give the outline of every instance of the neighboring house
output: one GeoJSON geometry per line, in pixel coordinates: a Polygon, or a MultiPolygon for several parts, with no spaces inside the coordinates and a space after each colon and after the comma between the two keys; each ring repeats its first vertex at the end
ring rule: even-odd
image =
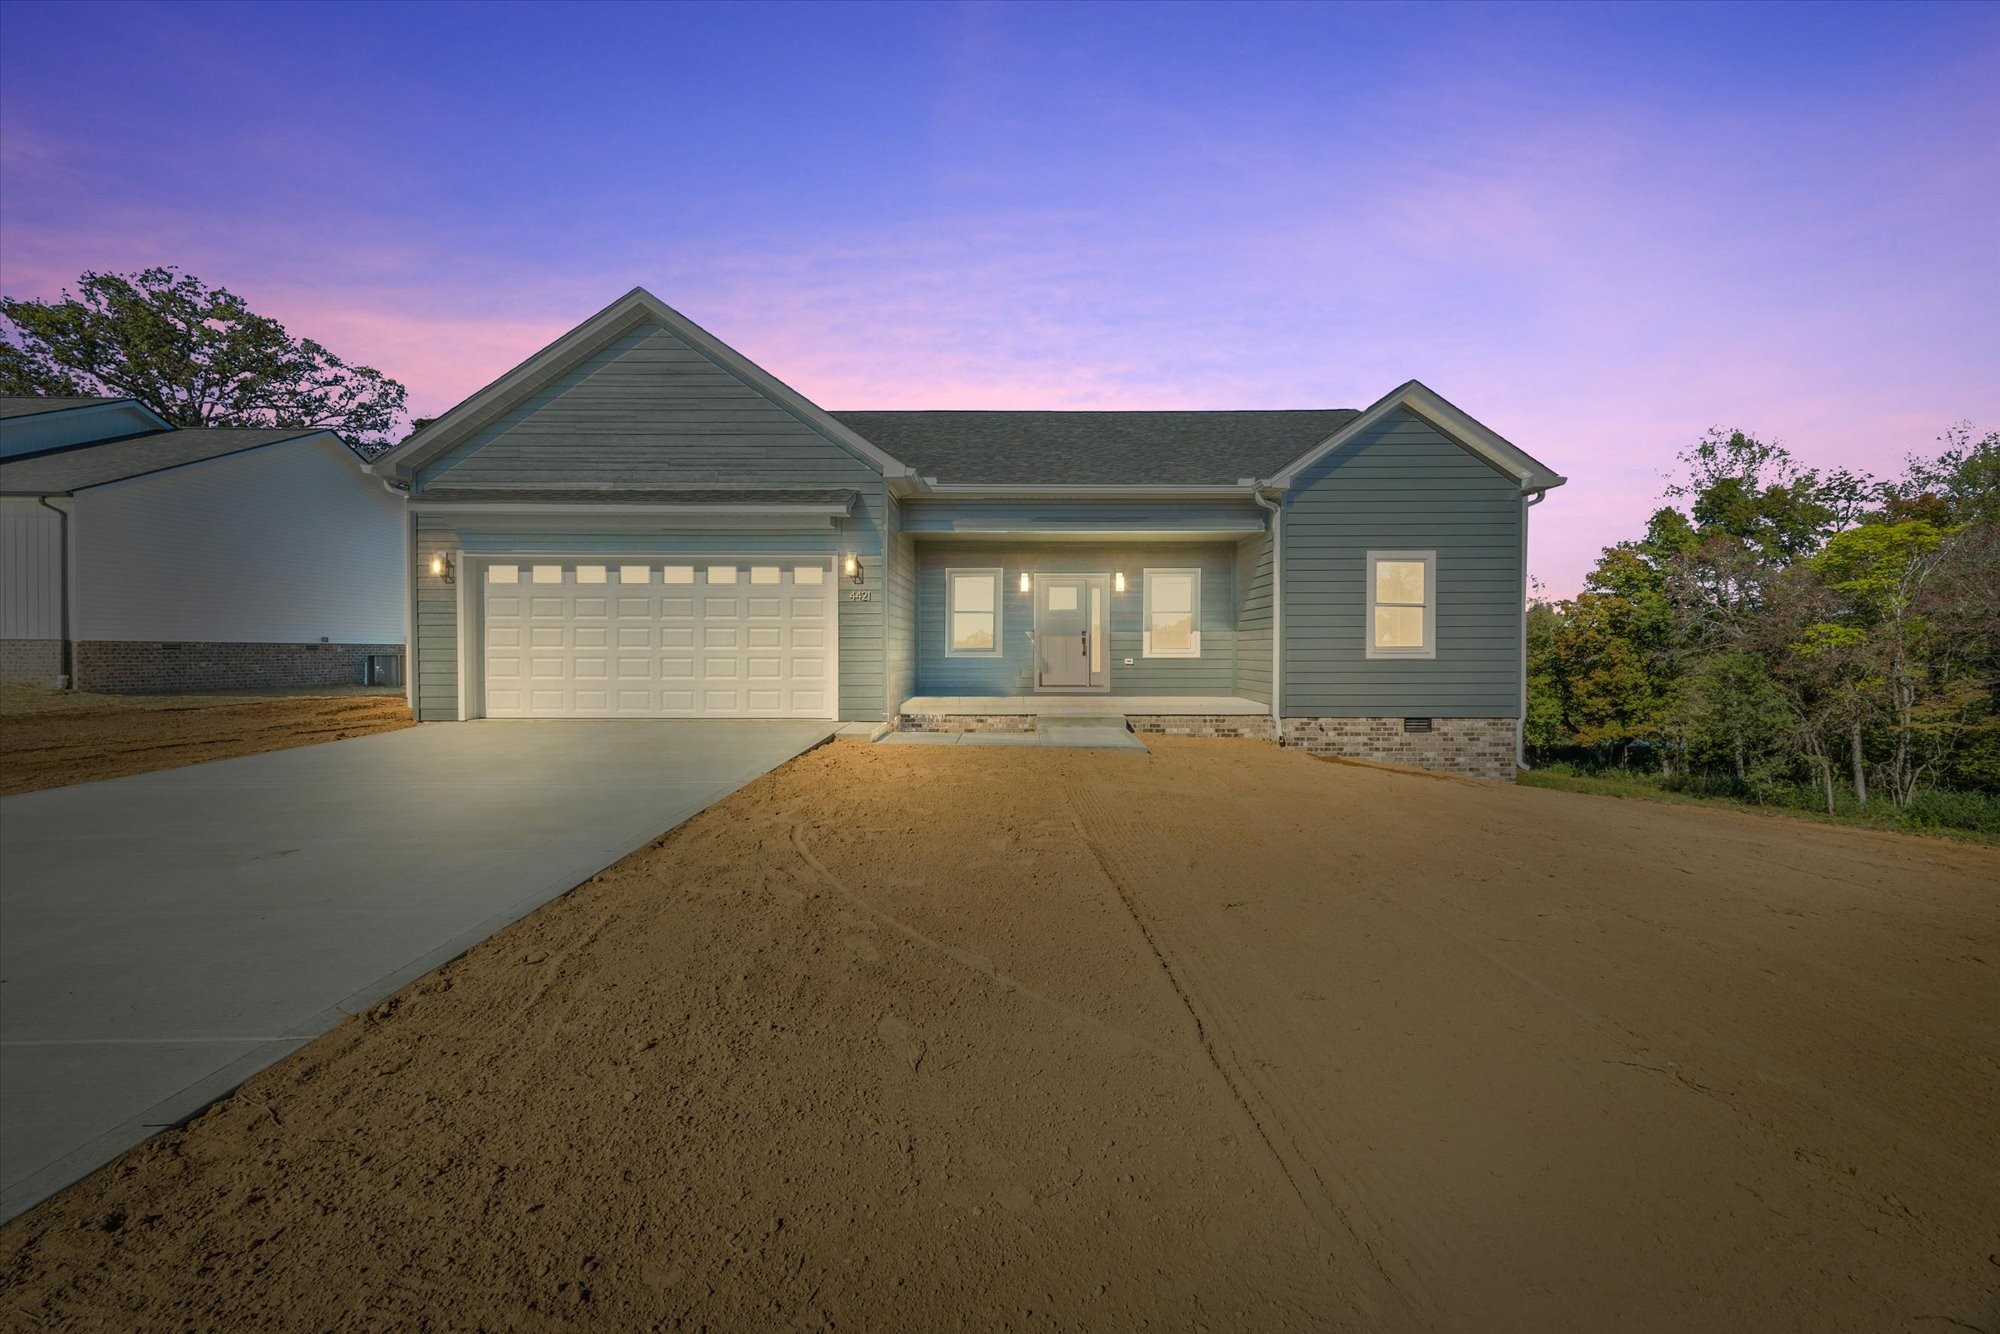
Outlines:
{"type": "Polygon", "coordinates": [[[1322,752],[1413,762],[1489,777],[1512,776],[1521,708],[1527,507],[1565,480],[1413,380],[1364,410],[1215,412],[825,412],[643,290],[636,289],[370,465],[408,487],[413,577],[411,703],[424,721],[495,717],[815,717],[928,729],[1027,728],[1044,711],[1123,713],[1141,730],[1264,737],[1322,752]]]}
{"type": "Polygon", "coordinates": [[[336,434],[320,430],[176,429],[131,399],[0,398],[0,679],[112,692],[164,692],[361,683],[371,653],[392,670],[402,647],[408,584],[402,550],[403,504],[336,434]]]}

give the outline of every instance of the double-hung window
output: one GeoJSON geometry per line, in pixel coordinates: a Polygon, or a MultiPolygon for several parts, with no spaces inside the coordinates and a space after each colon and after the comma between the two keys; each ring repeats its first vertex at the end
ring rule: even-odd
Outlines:
{"type": "Polygon", "coordinates": [[[1001,569],[946,569],[946,656],[996,657],[1001,655],[1001,569]]]}
{"type": "Polygon", "coordinates": [[[1143,591],[1142,654],[1148,658],[1199,658],[1201,649],[1200,607],[1201,572],[1198,568],[1150,569],[1143,570],[1143,591]]]}
{"type": "Polygon", "coordinates": [[[1367,658],[1436,658],[1436,553],[1432,551],[1370,551],[1367,556],[1367,658]]]}

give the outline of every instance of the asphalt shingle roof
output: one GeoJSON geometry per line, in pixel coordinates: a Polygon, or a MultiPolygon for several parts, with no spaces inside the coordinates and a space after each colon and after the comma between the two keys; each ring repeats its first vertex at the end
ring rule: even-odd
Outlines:
{"type": "Polygon", "coordinates": [[[942,483],[1009,485],[1233,485],[1243,478],[1268,478],[1328,438],[1360,414],[1354,409],[1318,410],[1176,411],[869,411],[832,413],[834,418],[893,457],[942,483]]]}
{"type": "Polygon", "coordinates": [[[131,401],[123,398],[86,396],[0,396],[0,419],[37,415],[45,413],[104,404],[131,401]]]}
{"type": "Polygon", "coordinates": [[[66,448],[0,463],[0,494],[61,494],[223,456],[272,443],[322,433],[316,429],[213,428],[164,431],[117,441],[66,448]]]}

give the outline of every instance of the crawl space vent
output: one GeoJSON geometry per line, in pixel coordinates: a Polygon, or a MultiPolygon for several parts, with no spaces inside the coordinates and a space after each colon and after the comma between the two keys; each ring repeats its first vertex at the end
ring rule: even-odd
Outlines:
{"type": "Polygon", "coordinates": [[[1427,733],[1432,731],[1432,719],[1428,717],[1403,718],[1403,732],[1408,733],[1427,733]]]}

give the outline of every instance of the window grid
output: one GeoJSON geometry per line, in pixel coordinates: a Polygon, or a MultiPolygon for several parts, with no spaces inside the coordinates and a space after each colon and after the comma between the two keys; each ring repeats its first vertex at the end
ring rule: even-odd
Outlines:
{"type": "Polygon", "coordinates": [[[949,568],[945,571],[946,597],[945,650],[948,657],[1002,657],[1002,570],[995,568],[964,569],[949,568]]]}
{"type": "Polygon", "coordinates": [[[1147,568],[1142,571],[1142,656],[1149,658],[1199,658],[1201,654],[1201,569],[1192,568],[1147,568]]]}

